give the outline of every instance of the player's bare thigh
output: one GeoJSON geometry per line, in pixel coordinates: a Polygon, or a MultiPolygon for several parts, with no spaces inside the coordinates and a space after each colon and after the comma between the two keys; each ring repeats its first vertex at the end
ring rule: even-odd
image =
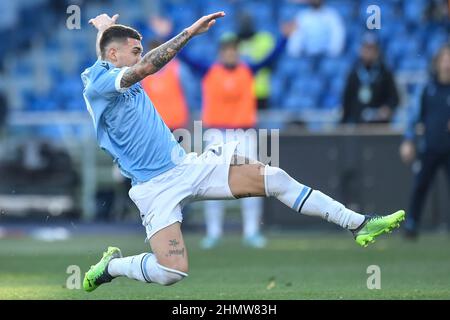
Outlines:
{"type": "Polygon", "coordinates": [[[242,156],[234,155],[230,165],[228,181],[230,189],[234,197],[239,198],[257,196],[265,196],[264,175],[264,164],[254,160],[250,160],[242,156]]]}
{"type": "Polygon", "coordinates": [[[188,259],[187,248],[186,248],[181,230],[181,224],[177,222],[159,231],[152,236],[150,240],[150,244],[153,252],[155,254],[159,264],[163,266],[183,272],[188,274],[188,259]]]}

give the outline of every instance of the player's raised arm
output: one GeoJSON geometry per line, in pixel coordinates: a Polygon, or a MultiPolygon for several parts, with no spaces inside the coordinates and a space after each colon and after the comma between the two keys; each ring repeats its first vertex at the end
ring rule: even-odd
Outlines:
{"type": "Polygon", "coordinates": [[[129,68],[123,75],[121,81],[121,87],[124,88],[129,87],[135,83],[139,82],[147,76],[156,72],[169,62],[185,45],[192,37],[203,33],[209,30],[210,27],[215,24],[216,19],[226,16],[224,12],[219,12],[204,16],[198,20],[192,25],[173,38],[156,48],[146,53],[140,61],[135,65],[129,68]]]}

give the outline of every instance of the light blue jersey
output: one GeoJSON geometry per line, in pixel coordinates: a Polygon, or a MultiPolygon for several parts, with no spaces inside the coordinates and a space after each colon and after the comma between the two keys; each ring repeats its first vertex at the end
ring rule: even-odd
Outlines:
{"type": "Polygon", "coordinates": [[[93,120],[96,133],[97,140],[101,148],[107,151],[118,165],[123,175],[131,179],[133,185],[144,182],[176,166],[185,156],[185,152],[176,140],[157,112],[140,83],[135,84],[129,88],[120,88],[120,82],[123,74],[128,67],[117,68],[109,62],[98,59],[94,65],[84,71],[81,76],[84,86],[83,94],[87,108],[93,120]]]}

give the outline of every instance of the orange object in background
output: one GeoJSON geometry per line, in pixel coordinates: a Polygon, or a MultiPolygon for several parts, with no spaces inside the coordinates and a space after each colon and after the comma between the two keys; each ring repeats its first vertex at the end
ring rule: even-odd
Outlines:
{"type": "Polygon", "coordinates": [[[257,103],[253,88],[253,76],[251,71],[246,65],[241,63],[236,68],[230,69],[225,68],[222,64],[217,64],[213,65],[204,78],[202,83],[203,89],[203,124],[208,127],[221,128],[250,128],[256,126],[257,116],[257,103]]]}
{"type": "Polygon", "coordinates": [[[180,64],[178,60],[173,60],[157,73],[145,78],[141,83],[145,91],[153,103],[158,112],[168,127],[172,130],[179,128],[184,128],[187,126],[188,116],[188,109],[180,78],[180,64]]]}

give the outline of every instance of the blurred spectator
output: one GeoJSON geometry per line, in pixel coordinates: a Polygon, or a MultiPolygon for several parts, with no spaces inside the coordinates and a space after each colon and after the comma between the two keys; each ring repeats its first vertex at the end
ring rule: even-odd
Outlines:
{"type": "Polygon", "coordinates": [[[447,25],[445,26],[449,27],[449,14],[450,16],[449,8],[450,4],[449,6],[448,0],[431,0],[427,1],[427,6],[425,11],[425,15],[428,21],[439,24],[447,25]]]}
{"type": "MultiPolygon", "coordinates": [[[[238,49],[238,40],[236,36],[228,35],[221,39],[219,54],[219,61],[210,67],[203,80],[202,86],[203,92],[203,102],[202,119],[205,126],[210,128],[227,129],[225,128],[242,129],[253,128],[256,124],[257,118],[256,97],[253,90],[254,80],[252,72],[248,66],[240,61],[238,49]]],[[[260,248],[265,246],[266,240],[260,233],[260,222],[262,214],[262,198],[245,198],[241,200],[242,206],[244,243],[250,246],[260,248]]],[[[223,201],[205,201],[205,214],[207,235],[202,242],[202,248],[209,249],[216,246],[223,233],[223,220],[225,205],[223,201]]],[[[246,132],[235,132],[231,138],[223,131],[221,137],[210,137],[209,144],[232,140],[241,141],[237,148],[239,153],[251,159],[257,159],[257,137],[246,132]]]]}
{"type": "MultiPolygon", "coordinates": [[[[157,73],[147,77],[142,82],[143,88],[154,104],[155,107],[168,127],[172,130],[187,127],[189,112],[182,84],[181,67],[180,61],[175,58],[169,62],[166,66],[157,73]]],[[[149,45],[150,50],[155,48],[162,44],[162,42],[157,40],[152,40],[149,45]]]]}
{"type": "Polygon", "coordinates": [[[302,55],[309,56],[337,56],[341,54],[344,46],[346,33],[344,24],[338,12],[332,8],[323,4],[324,0],[310,0],[309,2],[311,7],[300,12],[295,19],[296,28],[290,37],[288,42],[287,49],[290,56],[297,57],[302,55]]]}
{"type": "MultiPolygon", "coordinates": [[[[238,37],[239,41],[239,52],[244,59],[247,59],[253,63],[257,63],[263,60],[273,49],[275,45],[275,40],[271,33],[263,31],[256,31],[252,17],[247,13],[242,13],[239,19],[238,37]]],[[[267,109],[268,98],[270,94],[270,82],[271,70],[267,67],[260,70],[255,74],[254,89],[258,104],[258,109],[267,109]]]]}
{"type": "MultiPolygon", "coordinates": [[[[245,52],[252,51],[252,55],[257,51],[262,51],[255,55],[256,59],[252,59],[252,61],[245,61],[245,63],[250,69],[253,74],[257,74],[260,71],[272,65],[283,51],[286,45],[288,36],[293,32],[293,27],[289,24],[282,25],[282,35],[278,40],[274,46],[269,43],[267,36],[263,33],[254,33],[252,22],[243,16],[240,29],[240,33],[236,35],[232,33],[225,33],[224,36],[228,36],[236,38],[237,43],[239,44],[239,40],[243,40],[242,45],[242,49],[245,57],[245,52]],[[254,43],[250,44],[247,40],[253,34],[256,38],[254,43]],[[269,51],[268,46],[274,47],[269,51]],[[263,50],[266,54],[261,54],[263,50]]],[[[172,36],[173,26],[170,20],[157,16],[153,16],[150,20],[151,27],[156,34],[162,39],[166,39],[172,36]]],[[[192,58],[184,49],[177,56],[180,60],[190,66],[192,71],[197,73],[203,77],[209,70],[212,66],[203,60],[200,61],[192,58]]],[[[269,85],[267,75],[261,85],[262,98],[267,101],[267,96],[269,92],[267,86],[269,85]]],[[[263,106],[266,101],[262,101],[263,106]]]]}
{"type": "Polygon", "coordinates": [[[394,111],[399,102],[398,94],[393,75],[381,59],[380,50],[377,40],[372,34],[367,34],[364,38],[360,51],[358,60],[349,75],[345,86],[343,100],[343,117],[342,121],[345,123],[382,123],[391,121],[394,111]]]}
{"type": "Polygon", "coordinates": [[[255,95],[253,89],[254,78],[250,69],[246,64],[241,62],[239,58],[238,45],[238,41],[236,36],[228,34],[221,39],[219,54],[219,61],[210,67],[203,79],[203,120],[206,126],[210,127],[227,128],[250,128],[256,126],[256,112],[255,95]]]}
{"type": "Polygon", "coordinates": [[[450,185],[450,45],[448,44],[440,49],[433,62],[433,76],[421,92],[416,105],[410,115],[408,126],[405,135],[405,139],[400,148],[400,154],[403,161],[409,165],[416,157],[416,127],[419,123],[423,125],[424,133],[417,145],[417,159],[413,166],[414,178],[410,200],[409,209],[405,226],[406,236],[410,238],[416,238],[418,234],[418,228],[423,207],[429,188],[437,171],[441,166],[446,169],[450,185]]]}

